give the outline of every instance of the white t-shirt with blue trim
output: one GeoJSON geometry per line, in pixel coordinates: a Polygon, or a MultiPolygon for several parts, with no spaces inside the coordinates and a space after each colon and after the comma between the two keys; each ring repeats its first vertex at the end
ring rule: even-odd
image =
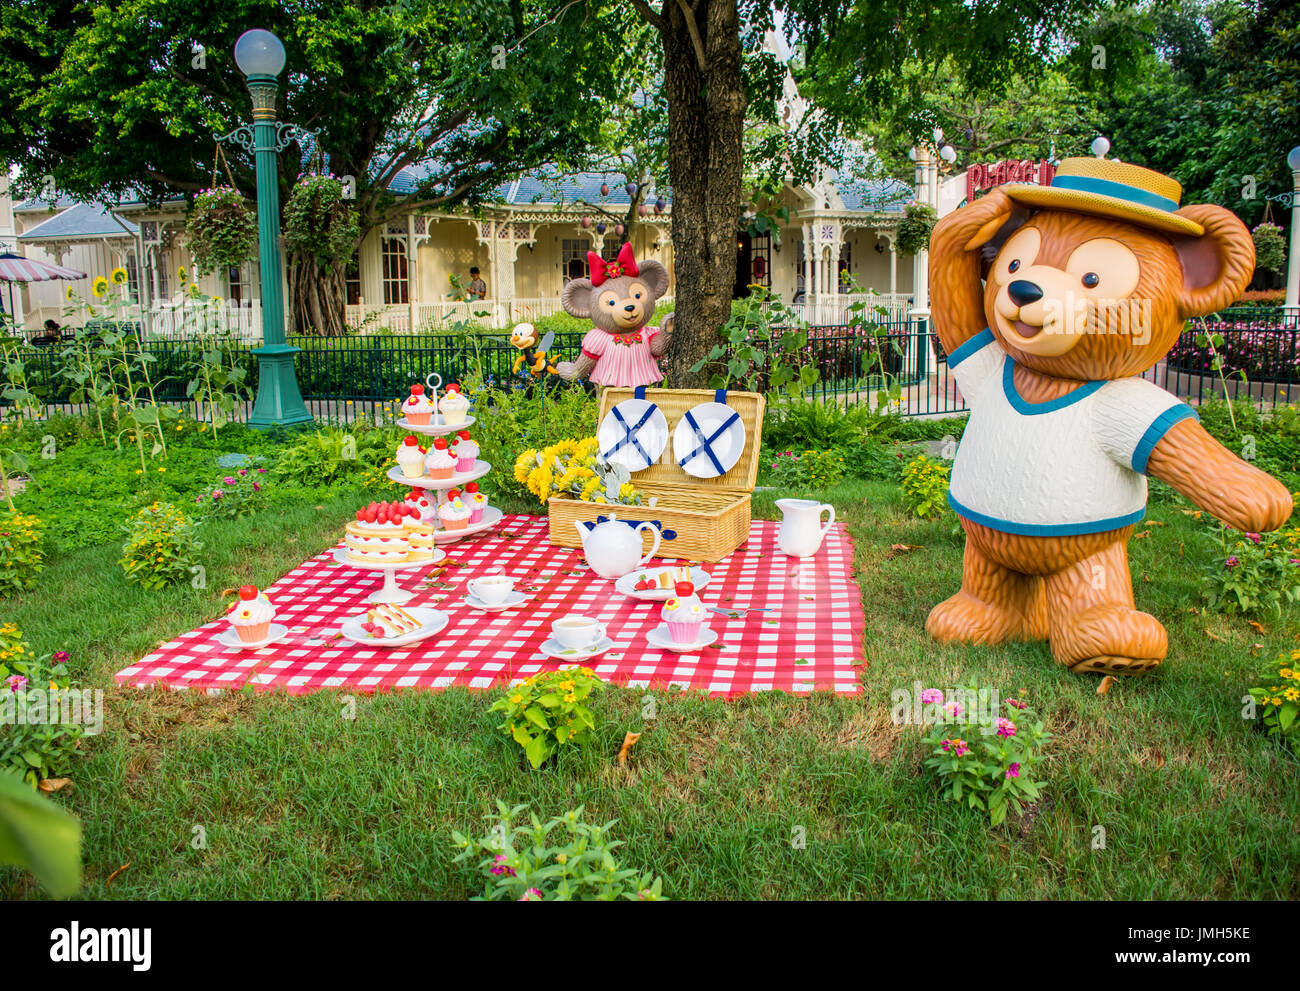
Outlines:
{"type": "Polygon", "coordinates": [[[1029,402],[1016,393],[1014,363],[987,328],[954,351],[947,361],[972,412],[959,447],[951,476],[949,502],[959,515],[999,531],[1035,535],[1054,535],[1102,532],[1135,523],[1144,516],[1147,497],[1146,463],[1156,444],[1177,421],[1198,417],[1194,410],[1155,384],[1138,378],[1088,382],[1063,397],[1042,403],[1029,402]]]}

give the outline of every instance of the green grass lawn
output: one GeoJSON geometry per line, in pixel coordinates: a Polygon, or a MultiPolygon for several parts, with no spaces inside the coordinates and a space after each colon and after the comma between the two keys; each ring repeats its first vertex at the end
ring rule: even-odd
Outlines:
{"type": "MultiPolygon", "coordinates": [[[[532,772],[486,710],[495,693],[410,691],[359,698],[351,720],[341,693],[208,696],[110,687],[112,673],[160,643],[222,613],[219,591],[245,582],[264,586],[333,542],[362,493],[273,509],[206,534],[207,588],[146,593],[123,583],[115,544],[55,556],[36,591],[0,603],[3,619],[17,622],[38,652],[69,649],[81,683],[106,687],[106,732],[86,742],[70,788],[55,797],[84,821],[84,898],[463,898],[480,890],[472,869],[452,863],[451,829],[477,833],[497,800],[529,804],[544,818],[584,804],[592,820],[617,819],[625,864],[661,874],[672,898],[1300,898],[1300,800],[1296,760],[1241,719],[1241,697],[1266,659],[1294,646],[1295,612],[1259,633],[1243,621],[1196,612],[1197,534],[1175,505],[1152,505],[1148,535],[1131,545],[1138,603],[1167,622],[1171,659],[1155,673],[1118,682],[1101,697],[1096,676],[1073,676],[1053,663],[1045,644],[982,648],[939,647],[922,630],[927,610],[958,587],[962,550],[951,523],[909,520],[894,484],[849,482],[824,493],[854,536],[866,623],[860,697],[760,695],[725,701],[658,691],[655,719],[642,721],[642,691],[611,688],[596,703],[602,722],[595,743],[532,772]],[[941,800],[916,729],[892,724],[889,692],[915,683],[944,687],[971,679],[1033,700],[1051,729],[1046,796],[1026,815],[991,829],[983,815],[941,800]],[[612,760],[626,730],[645,731],[625,767],[612,760]],[[791,847],[797,826],[806,832],[806,848],[791,847]],[[1092,849],[1098,826],[1105,831],[1105,849],[1092,849]],[[895,543],[920,546],[890,558],[895,543]]],[[[41,897],[29,875],[0,868],[0,896],[41,897]]],[[[775,492],[758,493],[755,514],[773,518],[775,492]]]]}

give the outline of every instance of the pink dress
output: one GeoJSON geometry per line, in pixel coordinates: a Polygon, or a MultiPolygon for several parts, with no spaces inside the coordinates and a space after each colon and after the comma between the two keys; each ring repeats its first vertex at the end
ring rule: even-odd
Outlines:
{"type": "Polygon", "coordinates": [[[626,333],[610,333],[595,327],[584,336],[581,347],[583,354],[596,361],[596,365],[589,377],[592,382],[600,385],[629,387],[633,388],[662,380],[663,375],[650,349],[650,341],[659,331],[659,327],[645,327],[640,330],[626,333]]]}

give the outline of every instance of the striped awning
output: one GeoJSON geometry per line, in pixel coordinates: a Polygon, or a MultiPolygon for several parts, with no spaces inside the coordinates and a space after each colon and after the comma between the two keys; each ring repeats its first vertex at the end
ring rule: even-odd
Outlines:
{"type": "Polygon", "coordinates": [[[24,257],[11,253],[2,253],[0,257],[0,281],[19,282],[30,282],[56,280],[78,280],[86,277],[86,273],[24,257]]]}

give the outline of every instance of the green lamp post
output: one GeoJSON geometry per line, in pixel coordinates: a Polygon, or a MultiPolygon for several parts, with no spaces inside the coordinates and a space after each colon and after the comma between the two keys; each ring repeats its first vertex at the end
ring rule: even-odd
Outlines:
{"type": "Polygon", "coordinates": [[[311,423],[312,417],[301,397],[294,366],[294,356],[301,350],[286,344],[279,225],[278,154],[293,142],[311,134],[294,125],[277,122],[274,109],[279,75],[285,64],[285,50],[281,41],[270,31],[255,29],[241,34],[234,47],[234,59],[245,76],[252,103],[252,125],[242,125],[217,140],[237,144],[254,154],[256,175],[263,346],[254,350],[259,367],[259,385],[249,425],[258,428],[311,423]]]}

